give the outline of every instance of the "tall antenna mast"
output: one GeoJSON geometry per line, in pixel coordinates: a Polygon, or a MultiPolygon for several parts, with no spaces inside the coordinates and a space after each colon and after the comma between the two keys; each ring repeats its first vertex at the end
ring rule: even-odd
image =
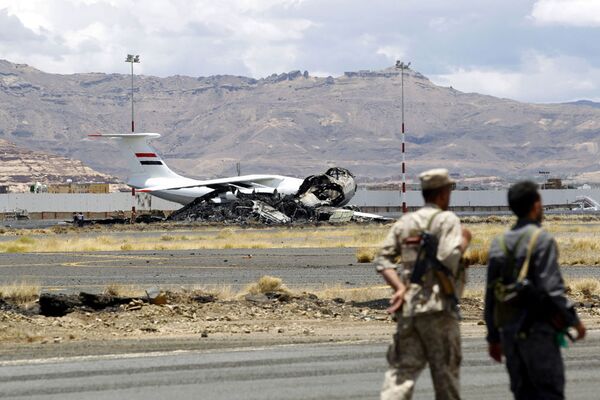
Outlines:
{"type": "Polygon", "coordinates": [[[131,132],[133,133],[135,129],[134,122],[134,84],[133,77],[134,79],[133,70],[133,64],[136,63],[140,63],[140,57],[141,56],[137,55],[128,54],[126,59],[125,62],[127,62],[131,63],[131,132]]]}
{"type": "Polygon", "coordinates": [[[406,199],[406,179],[405,156],[405,132],[404,109],[404,70],[409,68],[411,63],[409,62],[406,64],[399,60],[396,63],[396,69],[401,69],[401,142],[401,146],[402,177],[401,192],[402,208],[402,212],[405,213],[408,211],[406,199]]]}

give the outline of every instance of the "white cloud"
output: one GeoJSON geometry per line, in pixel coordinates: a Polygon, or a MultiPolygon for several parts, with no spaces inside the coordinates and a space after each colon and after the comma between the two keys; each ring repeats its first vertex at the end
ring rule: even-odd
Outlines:
{"type": "Polygon", "coordinates": [[[142,64],[136,68],[138,72],[165,75],[206,71],[212,73],[244,73],[259,77],[296,68],[297,44],[314,24],[309,19],[293,17],[293,10],[303,4],[303,0],[205,0],[192,2],[184,0],[135,0],[126,2],[115,0],[36,0],[20,1],[0,0],[0,18],[18,27],[24,37],[12,44],[0,40],[0,57],[11,61],[28,63],[44,71],[63,73],[95,71],[102,72],[115,72],[125,69],[122,58],[128,53],[139,53],[142,57],[142,64]],[[23,47],[22,42],[34,40],[54,44],[43,51],[32,51],[23,47]],[[215,70],[219,64],[222,70],[215,70]]]}
{"type": "Polygon", "coordinates": [[[474,92],[493,95],[499,97],[514,97],[521,81],[522,75],[518,73],[505,71],[501,71],[485,68],[467,68],[459,67],[454,69],[451,73],[432,76],[431,79],[437,84],[445,86],[451,86],[456,89],[465,92],[474,92]]]}
{"type": "Polygon", "coordinates": [[[591,65],[585,60],[573,57],[561,56],[552,57],[534,52],[529,52],[523,56],[519,68],[513,71],[479,67],[466,68],[462,67],[454,68],[451,73],[431,76],[432,81],[440,85],[451,86],[458,90],[466,92],[474,92],[530,102],[546,102],[577,100],[582,98],[596,100],[600,89],[600,69],[591,65]]]}
{"type": "Polygon", "coordinates": [[[195,76],[217,74],[232,74],[259,77],[292,70],[308,70],[310,74],[339,76],[345,71],[388,68],[398,59],[411,60],[416,70],[438,82],[468,91],[479,91],[500,96],[541,101],[559,101],[574,98],[595,98],[599,84],[600,55],[589,29],[574,29],[573,26],[600,26],[600,1],[506,0],[490,3],[474,0],[382,1],[342,0],[0,0],[0,59],[29,64],[44,71],[59,73],[90,72],[129,73],[124,57],[129,53],[141,54],[142,63],[135,66],[135,72],[161,76],[178,74],[195,76]],[[522,21],[528,17],[538,26],[544,25],[543,36],[538,28],[522,21]],[[524,49],[530,49],[531,53],[521,56],[524,49]]]}
{"type": "Polygon", "coordinates": [[[263,46],[253,46],[243,53],[243,61],[250,71],[253,76],[265,76],[273,73],[289,71],[296,61],[297,50],[294,46],[288,45],[267,45],[263,46]]]}
{"type": "Polygon", "coordinates": [[[553,24],[571,26],[590,26],[595,27],[600,26],[600,1],[596,0],[537,0],[533,6],[530,17],[538,24],[553,24]]]}
{"type": "Polygon", "coordinates": [[[392,62],[394,62],[397,60],[405,58],[406,53],[405,49],[398,46],[388,45],[380,47],[376,50],[376,54],[382,55],[392,62]]]}

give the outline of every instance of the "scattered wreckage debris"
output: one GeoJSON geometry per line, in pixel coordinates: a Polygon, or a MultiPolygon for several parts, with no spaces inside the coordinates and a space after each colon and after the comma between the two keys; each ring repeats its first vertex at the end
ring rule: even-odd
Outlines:
{"type": "Polygon", "coordinates": [[[93,310],[101,310],[113,307],[117,307],[123,304],[127,304],[134,300],[134,298],[113,296],[108,294],[94,294],[82,292],[74,295],[60,294],[42,293],[39,298],[40,314],[46,316],[61,317],[79,308],[87,308],[93,310]]]}
{"type": "Polygon", "coordinates": [[[296,195],[287,195],[283,196],[276,193],[243,193],[239,191],[235,192],[236,200],[225,203],[214,203],[211,198],[199,198],[171,214],[168,219],[174,221],[191,221],[226,222],[235,223],[258,222],[281,224],[286,224],[294,222],[308,222],[325,221],[342,223],[357,220],[386,221],[386,218],[371,214],[360,213],[356,208],[346,205],[353,196],[356,190],[356,185],[353,174],[345,168],[331,168],[323,174],[310,176],[305,179],[296,195]]]}
{"type": "MultiPolygon", "coordinates": [[[[124,297],[107,294],[95,294],[91,293],[67,294],[42,293],[37,302],[37,306],[25,305],[0,298],[0,315],[16,314],[26,316],[33,316],[37,314],[47,317],[62,317],[73,312],[98,313],[115,313],[135,311],[147,308],[175,310],[192,309],[206,313],[204,306],[227,308],[235,314],[245,309],[253,312],[250,317],[255,318],[253,305],[270,308],[287,307],[292,311],[306,310],[317,313],[316,317],[338,313],[345,307],[349,314],[357,314],[361,318],[365,316],[365,309],[381,313],[382,319],[387,319],[386,309],[389,305],[388,298],[376,298],[360,301],[343,299],[338,297],[326,299],[309,292],[295,293],[279,290],[251,293],[231,299],[220,299],[213,294],[204,291],[180,292],[162,291],[154,288],[148,290],[148,296],[134,297],[124,297]],[[152,294],[162,299],[157,302],[153,301],[152,294]]],[[[461,302],[463,310],[469,318],[479,318],[482,298],[462,298],[461,302]]],[[[584,301],[576,301],[575,306],[581,310],[598,310],[599,301],[596,297],[584,301]]]]}
{"type": "MultiPolygon", "coordinates": [[[[38,299],[39,308],[34,312],[46,317],[61,317],[77,311],[92,312],[110,312],[135,311],[151,305],[174,308],[184,304],[190,305],[194,304],[199,305],[211,303],[217,303],[230,304],[232,300],[220,300],[213,294],[202,292],[191,292],[187,293],[164,291],[154,287],[145,291],[148,295],[140,297],[123,297],[105,293],[97,294],[82,292],[78,294],[68,294],[42,293],[38,299]]],[[[275,290],[265,292],[249,293],[232,301],[241,305],[245,303],[249,306],[282,303],[295,303],[299,304],[312,303],[320,307],[338,307],[345,304],[350,307],[365,308],[376,310],[384,310],[387,306],[387,299],[362,302],[349,301],[339,298],[328,300],[322,299],[314,294],[306,292],[294,295],[286,290],[275,290]]],[[[20,308],[0,299],[0,304],[3,310],[21,313],[20,308]]],[[[32,315],[31,310],[28,314],[32,315]]]]}
{"type": "MultiPolygon", "coordinates": [[[[125,225],[131,223],[131,218],[127,216],[123,211],[119,211],[106,218],[86,219],[80,212],[79,215],[74,215],[72,221],[64,221],[65,224],[71,224],[74,226],[79,227],[97,225],[125,225]]],[[[136,216],[134,222],[137,223],[146,223],[146,224],[158,222],[164,222],[166,219],[165,213],[160,210],[150,210],[136,216]]]]}
{"type": "MultiPolygon", "coordinates": [[[[39,314],[48,317],[61,317],[77,310],[96,311],[116,311],[120,309],[131,311],[140,309],[145,305],[166,305],[170,303],[185,302],[178,293],[168,292],[163,291],[156,287],[153,287],[146,290],[146,296],[138,297],[129,297],[113,295],[108,293],[97,294],[82,292],[78,294],[68,294],[42,293],[38,299],[39,309],[39,314]]],[[[205,293],[192,293],[186,298],[194,302],[201,304],[210,303],[218,300],[214,295],[205,293]]],[[[0,298],[0,309],[9,309],[9,303],[3,303],[0,298]]]]}
{"type": "Polygon", "coordinates": [[[25,220],[30,220],[30,216],[29,215],[28,210],[24,209],[16,208],[12,210],[4,212],[4,220],[12,220],[16,221],[25,220]]]}

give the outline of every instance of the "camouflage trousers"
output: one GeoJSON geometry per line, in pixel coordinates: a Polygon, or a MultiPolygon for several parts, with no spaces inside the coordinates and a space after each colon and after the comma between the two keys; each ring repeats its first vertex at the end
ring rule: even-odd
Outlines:
{"type": "Polygon", "coordinates": [[[393,343],[389,347],[387,357],[390,368],[386,373],[381,393],[381,400],[408,400],[412,398],[415,382],[425,366],[429,364],[431,374],[437,400],[448,399],[460,399],[459,388],[459,370],[462,357],[459,324],[458,319],[451,313],[445,311],[411,317],[399,317],[397,331],[393,338],[393,343]]]}

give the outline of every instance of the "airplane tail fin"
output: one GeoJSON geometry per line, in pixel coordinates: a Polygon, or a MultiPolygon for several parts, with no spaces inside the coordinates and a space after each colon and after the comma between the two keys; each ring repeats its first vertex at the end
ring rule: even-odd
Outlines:
{"type": "Polygon", "coordinates": [[[127,183],[131,186],[140,188],[158,185],[166,178],[183,178],[168,168],[156,151],[147,141],[160,137],[161,135],[157,133],[130,133],[128,134],[95,134],[87,135],[90,137],[111,138],[120,140],[120,149],[122,153],[126,158],[130,175],[127,183]]]}

